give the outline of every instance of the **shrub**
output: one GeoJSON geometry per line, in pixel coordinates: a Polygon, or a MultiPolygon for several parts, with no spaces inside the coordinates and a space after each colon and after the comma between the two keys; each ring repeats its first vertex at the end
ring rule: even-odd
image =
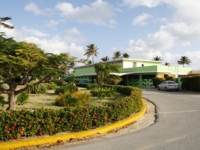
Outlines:
{"type": "Polygon", "coordinates": [[[19,94],[16,101],[16,104],[21,105],[25,104],[28,100],[29,96],[29,93],[27,92],[23,92],[19,94]]]}
{"type": "Polygon", "coordinates": [[[181,78],[182,84],[182,89],[185,90],[191,91],[200,92],[200,76],[196,76],[194,77],[183,77],[181,78]]]}
{"type": "Polygon", "coordinates": [[[32,94],[42,94],[46,93],[47,88],[46,84],[40,84],[38,85],[37,85],[30,89],[29,92],[32,94]]]}
{"type": "Polygon", "coordinates": [[[156,77],[156,78],[151,79],[153,80],[153,84],[156,89],[159,83],[160,84],[163,80],[164,82],[165,78],[156,77]]]}
{"type": "Polygon", "coordinates": [[[56,94],[63,93],[67,91],[71,92],[75,92],[79,90],[78,89],[75,85],[74,83],[68,83],[70,84],[65,84],[60,87],[56,89],[54,93],[56,94]]]}
{"type": "Polygon", "coordinates": [[[46,86],[47,90],[57,89],[55,88],[59,87],[53,82],[49,82],[51,83],[46,83],[46,86]]]}
{"type": "MultiPolygon", "coordinates": [[[[104,106],[76,107],[67,107],[60,109],[55,110],[49,109],[40,109],[28,110],[24,109],[19,111],[10,110],[12,111],[0,111],[0,140],[4,140],[4,141],[23,138],[26,137],[39,136],[46,135],[50,135],[63,132],[73,132],[91,129],[110,123],[126,118],[132,114],[137,112],[141,109],[142,105],[142,100],[141,102],[142,94],[142,90],[138,88],[134,87],[128,87],[124,88],[124,86],[116,86],[116,90],[121,91],[123,95],[127,91],[123,90],[129,88],[130,95],[118,100],[114,103],[104,103],[104,106]]],[[[75,97],[81,98],[85,96],[80,95],[75,97]]],[[[72,94],[68,94],[68,96],[72,94]]]]}
{"type": "Polygon", "coordinates": [[[55,79],[51,81],[53,82],[58,86],[62,86],[64,82],[63,80],[55,79]]]}
{"type": "Polygon", "coordinates": [[[3,107],[6,102],[5,101],[4,97],[0,95],[0,107],[3,107]]]}
{"type": "Polygon", "coordinates": [[[91,89],[90,92],[92,95],[93,96],[97,96],[100,100],[105,97],[112,97],[114,93],[116,90],[114,87],[105,87],[103,88],[99,88],[101,89],[97,88],[91,89]]]}
{"type": "Polygon", "coordinates": [[[166,78],[165,76],[165,80],[170,80],[175,81],[175,77],[171,76],[167,76],[166,78]]]}
{"type": "Polygon", "coordinates": [[[84,105],[88,102],[90,101],[90,95],[86,93],[79,93],[75,92],[73,93],[69,91],[66,91],[64,94],[60,93],[58,97],[57,96],[55,104],[59,106],[80,106],[84,105]]]}
{"type": "Polygon", "coordinates": [[[85,85],[87,85],[87,89],[91,90],[90,89],[98,88],[98,87],[97,83],[92,83],[88,84],[85,85]]]}

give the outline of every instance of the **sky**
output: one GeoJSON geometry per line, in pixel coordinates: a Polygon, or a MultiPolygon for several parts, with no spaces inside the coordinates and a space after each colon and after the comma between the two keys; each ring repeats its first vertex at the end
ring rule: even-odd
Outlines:
{"type": "Polygon", "coordinates": [[[129,54],[131,59],[138,59],[151,60],[156,56],[161,57],[163,66],[167,62],[172,66],[179,66],[177,62],[183,56],[187,56],[191,61],[191,65],[185,65],[185,67],[191,67],[195,70],[200,70],[200,0],[33,0],[21,0],[17,1],[9,0],[2,0],[0,3],[0,17],[10,16],[13,18],[5,23],[15,26],[15,29],[7,29],[1,26],[0,32],[5,32],[7,37],[12,37],[17,41],[25,41],[37,44],[43,51],[57,54],[62,53],[67,53],[80,59],[84,57],[88,44],[95,44],[98,48],[98,56],[95,60],[95,63],[101,61],[101,58],[107,56],[112,60],[114,52],[118,51],[129,54]]]}

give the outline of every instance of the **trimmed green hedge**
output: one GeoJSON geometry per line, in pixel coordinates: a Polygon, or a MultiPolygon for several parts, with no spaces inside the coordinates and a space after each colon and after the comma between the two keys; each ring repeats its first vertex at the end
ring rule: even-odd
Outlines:
{"type": "Polygon", "coordinates": [[[200,76],[196,76],[194,77],[183,77],[181,78],[182,84],[182,89],[184,90],[191,91],[200,92],[200,76]]]}
{"type": "Polygon", "coordinates": [[[19,111],[4,111],[0,112],[0,140],[8,141],[7,140],[19,139],[23,137],[30,137],[35,136],[50,135],[62,132],[75,132],[83,130],[91,129],[110,123],[126,118],[133,113],[137,113],[141,109],[142,105],[142,90],[138,88],[134,87],[116,86],[117,91],[127,96],[112,103],[103,103],[103,106],[78,107],[66,107],[58,110],[48,109],[21,110],[19,111]]]}

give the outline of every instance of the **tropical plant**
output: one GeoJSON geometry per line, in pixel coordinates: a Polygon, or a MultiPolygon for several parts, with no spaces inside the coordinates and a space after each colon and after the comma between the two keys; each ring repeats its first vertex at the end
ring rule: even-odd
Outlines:
{"type": "Polygon", "coordinates": [[[191,63],[190,59],[186,56],[181,56],[180,60],[178,60],[178,64],[181,65],[183,65],[184,68],[184,64],[190,65],[189,64],[191,63]]]}
{"type": "Polygon", "coordinates": [[[0,86],[0,92],[8,95],[8,103],[9,105],[7,109],[15,109],[17,96],[21,93],[31,88],[49,80],[49,79],[54,77],[59,79],[59,77],[63,78],[70,69],[73,68],[76,58],[71,56],[66,53],[56,54],[46,53],[34,44],[25,42],[17,42],[11,38],[7,39],[1,36],[0,37],[0,50],[1,48],[0,55],[0,78],[3,82],[9,86],[9,88],[5,89],[0,86]],[[25,84],[22,89],[17,88],[20,84],[25,84]],[[30,82],[30,80],[34,80],[37,82],[30,82]]]}
{"type": "Polygon", "coordinates": [[[122,55],[120,51],[115,51],[117,52],[114,52],[113,58],[114,60],[119,59],[123,56],[122,55]]]}
{"type": "Polygon", "coordinates": [[[96,74],[97,74],[97,83],[99,88],[101,88],[103,83],[107,80],[105,79],[109,77],[111,72],[120,72],[119,67],[121,66],[114,64],[110,64],[99,62],[101,63],[96,63],[94,66],[96,74]]]}
{"type": "Polygon", "coordinates": [[[87,44],[87,49],[84,55],[85,56],[88,58],[90,58],[92,55],[93,65],[94,63],[94,56],[98,57],[98,53],[97,50],[98,50],[97,46],[94,45],[96,44],[89,44],[88,46],[87,44]]]}
{"type": "Polygon", "coordinates": [[[157,56],[155,58],[154,56],[152,60],[157,61],[162,61],[161,57],[157,56]]]}
{"type": "Polygon", "coordinates": [[[103,61],[109,61],[109,57],[108,56],[106,56],[100,59],[103,61]]]}
{"type": "Polygon", "coordinates": [[[165,63],[164,65],[166,66],[170,66],[170,63],[166,62],[165,63]]]}
{"type": "Polygon", "coordinates": [[[9,25],[3,22],[5,21],[13,19],[10,17],[0,17],[0,27],[1,25],[5,27],[5,28],[12,29],[15,27],[10,25],[9,25]]]}
{"type": "Polygon", "coordinates": [[[129,58],[130,57],[129,54],[125,53],[123,54],[123,58],[129,58]]]}

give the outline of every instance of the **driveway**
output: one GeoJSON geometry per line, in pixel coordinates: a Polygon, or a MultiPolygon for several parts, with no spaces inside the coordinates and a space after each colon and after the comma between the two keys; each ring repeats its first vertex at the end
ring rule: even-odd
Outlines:
{"type": "Polygon", "coordinates": [[[112,136],[108,135],[92,140],[85,141],[72,144],[66,144],[61,147],[55,147],[51,149],[65,150],[63,149],[71,150],[199,150],[200,148],[200,94],[186,93],[181,92],[165,91],[159,91],[152,89],[143,89],[143,97],[154,103],[156,106],[156,117],[155,123],[143,129],[132,132],[128,132],[121,134],[116,133],[116,136],[112,136]]]}

